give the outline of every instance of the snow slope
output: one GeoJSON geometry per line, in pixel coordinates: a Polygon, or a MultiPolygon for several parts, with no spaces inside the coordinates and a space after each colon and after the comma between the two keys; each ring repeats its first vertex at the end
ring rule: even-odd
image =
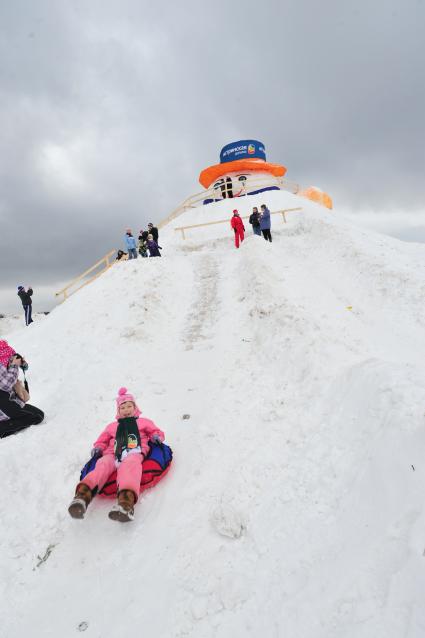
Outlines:
{"type": "MultiPolygon", "coordinates": [[[[3,487],[0,504],[1,635],[10,638],[73,636],[81,630],[88,636],[107,638],[134,633],[162,638],[297,637],[304,638],[395,638],[425,635],[424,587],[425,383],[423,376],[425,248],[361,230],[312,204],[289,216],[287,225],[273,218],[273,245],[249,233],[239,252],[233,248],[231,233],[215,225],[182,243],[173,228],[197,218],[192,210],[161,231],[164,258],[120,263],[38,323],[13,334],[12,345],[28,357],[33,402],[47,412],[44,424],[0,441],[3,487]],[[84,521],[73,521],[66,512],[80,470],[98,433],[114,414],[114,397],[121,384],[135,392],[143,412],[165,430],[175,455],[174,467],[164,481],[141,498],[134,523],[120,526],[106,518],[112,500],[95,499],[84,521]]],[[[262,199],[274,210],[294,205],[289,194],[271,193],[262,199]]],[[[222,202],[209,210],[219,219],[230,212],[222,202]]],[[[254,205],[247,197],[237,205],[244,215],[254,205]]]]}
{"type": "MultiPolygon", "coordinates": [[[[25,318],[23,309],[19,314],[9,315],[0,316],[0,335],[5,335],[9,336],[14,332],[22,329],[23,326],[25,326],[25,318]]],[[[46,315],[43,313],[33,313],[33,320],[37,322],[43,321],[46,315]]]]}

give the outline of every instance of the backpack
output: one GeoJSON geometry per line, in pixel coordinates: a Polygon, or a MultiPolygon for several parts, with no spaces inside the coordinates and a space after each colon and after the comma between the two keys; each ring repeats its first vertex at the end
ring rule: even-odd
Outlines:
{"type": "MultiPolygon", "coordinates": [[[[172,462],[173,454],[171,448],[165,444],[149,442],[149,451],[142,464],[143,469],[140,487],[141,492],[148,488],[153,487],[163,478],[168,471],[172,462]]],[[[114,497],[117,493],[117,473],[115,469],[101,490],[96,494],[109,497],[114,497]]],[[[82,481],[86,475],[94,469],[100,457],[94,456],[83,467],[80,474],[80,481],[82,481]]]]}

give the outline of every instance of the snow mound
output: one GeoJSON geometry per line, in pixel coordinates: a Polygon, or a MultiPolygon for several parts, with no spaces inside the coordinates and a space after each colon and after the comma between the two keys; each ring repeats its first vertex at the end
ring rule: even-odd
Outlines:
{"type": "MultiPolygon", "coordinates": [[[[162,258],[119,263],[29,329],[13,333],[12,345],[28,357],[32,401],[47,412],[44,424],[0,441],[3,486],[0,504],[0,553],[2,630],[7,638],[74,636],[78,631],[107,638],[140,630],[157,638],[227,638],[231,636],[301,636],[305,638],[420,637],[425,626],[424,587],[425,380],[423,376],[425,248],[359,230],[344,220],[311,204],[284,220],[273,220],[273,244],[250,234],[237,252],[228,229],[192,236],[184,243],[174,231],[178,219],[160,233],[167,248],[162,258]],[[110,501],[95,498],[84,521],[74,521],[66,513],[80,470],[98,433],[114,416],[114,397],[122,385],[134,393],[143,412],[164,430],[175,455],[168,477],[139,500],[134,522],[122,527],[107,518],[110,501]]],[[[261,199],[273,209],[284,202],[271,192],[261,199]]],[[[231,216],[222,203],[208,214],[231,216]]]]}

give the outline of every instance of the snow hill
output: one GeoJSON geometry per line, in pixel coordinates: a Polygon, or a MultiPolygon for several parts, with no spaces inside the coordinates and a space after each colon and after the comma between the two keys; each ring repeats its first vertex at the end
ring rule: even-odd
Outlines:
{"type": "Polygon", "coordinates": [[[69,638],[85,631],[86,637],[149,636],[156,638],[381,638],[422,637],[425,631],[423,592],[425,588],[425,383],[423,369],[424,338],[425,248],[354,228],[346,219],[284,193],[269,193],[258,201],[248,197],[236,202],[243,215],[264,201],[273,209],[303,205],[304,211],[288,214],[288,224],[273,216],[273,245],[250,234],[237,252],[228,225],[190,231],[184,243],[173,227],[228,216],[233,206],[225,202],[184,214],[161,231],[162,258],[120,263],[28,329],[15,330],[9,340],[30,362],[29,378],[33,403],[46,411],[45,423],[0,441],[2,484],[0,510],[1,637],[69,638]],[[112,500],[96,498],[83,521],[72,520],[66,511],[81,469],[98,434],[114,416],[114,397],[122,384],[135,393],[144,414],[164,429],[175,456],[173,467],[163,482],[140,498],[134,523],[122,526],[107,519],[112,500]]]}
{"type": "MultiPolygon", "coordinates": [[[[25,324],[25,318],[23,309],[19,314],[0,316],[0,335],[7,335],[9,339],[9,337],[16,331],[20,330],[25,324]]],[[[37,322],[43,321],[46,315],[43,313],[33,313],[33,320],[37,322]]]]}

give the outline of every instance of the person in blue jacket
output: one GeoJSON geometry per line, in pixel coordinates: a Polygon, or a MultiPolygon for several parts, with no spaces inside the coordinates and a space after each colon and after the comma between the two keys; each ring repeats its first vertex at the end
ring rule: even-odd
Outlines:
{"type": "Polygon", "coordinates": [[[261,209],[260,226],[264,239],[272,242],[271,229],[271,217],[270,212],[266,205],[261,205],[261,209]]]}
{"type": "Polygon", "coordinates": [[[137,259],[138,255],[137,254],[137,248],[136,241],[132,234],[131,229],[127,229],[125,237],[125,244],[128,251],[128,258],[129,260],[133,259],[137,259]]]}

